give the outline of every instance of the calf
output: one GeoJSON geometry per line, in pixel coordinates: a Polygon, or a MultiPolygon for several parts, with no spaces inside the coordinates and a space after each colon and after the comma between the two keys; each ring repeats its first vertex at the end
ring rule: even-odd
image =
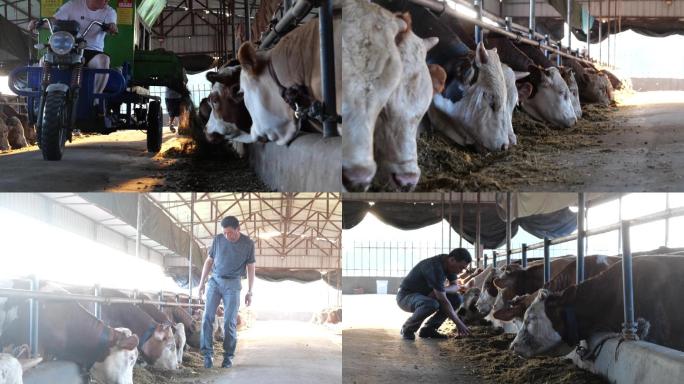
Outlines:
{"type": "Polygon", "coordinates": [[[344,127],[350,127],[344,131],[342,143],[342,179],[344,188],[348,191],[363,191],[368,188],[377,170],[377,165],[374,159],[374,132],[378,116],[401,81],[402,64],[399,50],[395,41],[400,32],[406,32],[408,27],[405,21],[379,6],[362,0],[344,0],[342,18],[342,78],[344,82],[341,113],[344,127]]]}
{"type": "Polygon", "coordinates": [[[163,312],[155,305],[145,303],[138,305],[143,311],[152,317],[158,323],[172,326],[174,339],[176,346],[176,353],[178,365],[182,364],[183,351],[185,350],[186,338],[186,334],[184,325],[182,322],[176,323],[164,312],[163,312]]]}
{"type": "MultiPolygon", "coordinates": [[[[622,328],[623,316],[622,261],[614,264],[606,271],[577,285],[573,285],[559,293],[553,293],[545,289],[540,290],[524,315],[524,325],[511,344],[511,349],[522,356],[529,357],[537,355],[565,355],[582,340],[588,338],[592,333],[602,331],[620,332],[622,328]]],[[[684,289],[684,281],[681,277],[684,270],[684,258],[676,256],[646,256],[633,258],[633,276],[634,308],[635,318],[640,318],[647,324],[642,339],[679,350],[684,350],[684,311],[681,310],[679,293],[684,289]]]]}
{"type": "Polygon", "coordinates": [[[163,309],[164,313],[171,318],[176,325],[179,323],[183,323],[183,331],[185,336],[186,344],[187,344],[195,348],[200,348],[201,319],[200,321],[193,319],[187,311],[180,307],[172,306],[168,306],[163,309]]]}
{"type": "Polygon", "coordinates": [[[402,65],[401,80],[379,115],[375,125],[374,142],[374,153],[378,166],[376,179],[388,189],[406,191],[410,191],[414,189],[420,177],[420,170],[418,166],[417,145],[418,126],[429,107],[435,90],[444,86],[438,82],[434,87],[430,70],[425,62],[427,51],[439,42],[437,38],[420,39],[410,30],[411,20],[409,13],[401,16],[408,26],[407,30],[399,34],[397,43],[402,65]]]}
{"type": "Polygon", "coordinates": [[[8,140],[9,133],[9,129],[6,124],[0,113],[0,151],[6,151],[10,150],[10,144],[8,140]]]}
{"type": "MultiPolygon", "coordinates": [[[[240,78],[240,88],[244,93],[244,101],[253,121],[249,138],[245,138],[244,142],[254,142],[260,139],[273,141],[280,145],[289,144],[298,132],[294,111],[285,99],[288,88],[296,86],[305,93],[297,102],[309,97],[313,100],[322,102],[321,72],[319,26],[318,19],[313,19],[286,34],[271,50],[258,52],[251,42],[243,43],[238,52],[238,59],[242,67],[240,78]]],[[[335,55],[336,97],[338,111],[341,101],[342,78],[339,55],[335,55]]],[[[335,52],[340,52],[340,43],[341,33],[333,33],[335,52]]],[[[340,16],[333,16],[333,31],[340,31],[340,16]]]]}
{"type": "Polygon", "coordinates": [[[564,59],[564,63],[574,72],[579,91],[580,101],[587,103],[595,103],[607,105],[611,102],[605,90],[601,88],[600,80],[598,80],[598,75],[589,72],[577,61],[573,59],[564,59]]]}
{"type": "Polygon", "coordinates": [[[13,116],[8,118],[6,122],[7,127],[8,131],[8,141],[12,149],[19,149],[28,146],[27,141],[25,137],[24,128],[21,122],[18,118],[13,116]]]}

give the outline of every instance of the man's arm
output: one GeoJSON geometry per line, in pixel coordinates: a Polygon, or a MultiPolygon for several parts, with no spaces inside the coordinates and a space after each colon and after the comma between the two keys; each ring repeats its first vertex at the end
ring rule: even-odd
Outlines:
{"type": "Polygon", "coordinates": [[[213,258],[208,256],[203,266],[201,278],[199,286],[199,295],[200,299],[203,296],[207,279],[213,265],[213,258]]]}
{"type": "Polygon", "coordinates": [[[251,263],[246,266],[247,271],[248,283],[249,290],[245,297],[245,303],[248,307],[249,306],[251,305],[253,284],[255,276],[255,263],[251,263]]]}
{"type": "Polygon", "coordinates": [[[110,9],[110,11],[105,19],[105,23],[109,25],[108,26],[107,32],[111,34],[116,35],[118,32],[117,20],[117,16],[116,12],[112,9],[110,9]]]}
{"type": "Polygon", "coordinates": [[[434,288],[432,294],[435,298],[440,304],[441,310],[445,312],[449,318],[456,324],[457,330],[460,335],[468,335],[470,332],[468,328],[461,320],[456,313],[454,309],[451,304],[447,298],[445,291],[439,291],[434,288]]]}

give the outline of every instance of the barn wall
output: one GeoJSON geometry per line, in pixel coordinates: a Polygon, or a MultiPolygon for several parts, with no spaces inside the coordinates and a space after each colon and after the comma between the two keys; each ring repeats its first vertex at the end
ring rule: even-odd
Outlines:
{"type": "MultiPolygon", "coordinates": [[[[195,16],[195,20],[194,33],[191,23],[190,15],[182,19],[187,14],[183,13],[175,12],[164,21],[164,29],[157,23],[154,29],[158,32],[163,30],[167,35],[161,41],[153,35],[151,44],[152,49],[163,48],[174,52],[178,54],[199,53],[216,53],[216,41],[217,31],[213,28],[205,23],[199,16],[195,16]],[[179,25],[171,29],[173,25],[180,21],[179,25]]],[[[228,33],[228,51],[232,49],[231,37],[229,28],[228,33]]],[[[213,25],[216,19],[210,15],[203,16],[213,25]]]]}
{"type": "Polygon", "coordinates": [[[387,294],[396,294],[404,277],[365,276],[363,277],[357,276],[343,276],[342,281],[342,288],[343,294],[353,294],[354,289],[362,288],[365,294],[377,294],[377,280],[383,280],[388,281],[387,288],[387,294]]]}
{"type": "MultiPolygon", "coordinates": [[[[684,16],[684,1],[671,1],[670,4],[662,0],[646,0],[644,1],[621,1],[617,3],[618,14],[622,15],[622,17],[677,17],[684,16]]],[[[601,3],[595,0],[591,2],[590,13],[594,16],[601,14],[601,3]]],[[[608,2],[605,0],[603,2],[603,15],[608,15],[608,2]]],[[[615,2],[611,0],[611,14],[614,13],[615,2]]],[[[586,1],[584,6],[587,6],[586,1]]]]}

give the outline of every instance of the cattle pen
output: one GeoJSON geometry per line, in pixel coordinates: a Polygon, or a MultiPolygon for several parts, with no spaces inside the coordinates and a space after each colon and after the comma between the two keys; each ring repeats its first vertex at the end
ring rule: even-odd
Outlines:
{"type": "MultiPolygon", "coordinates": [[[[3,360],[0,369],[7,373],[6,358],[18,359],[23,364],[43,360],[23,373],[23,384],[63,383],[146,384],[210,382],[215,383],[312,383],[336,381],[341,376],[341,275],[339,269],[341,202],[337,194],[318,193],[288,194],[275,193],[241,194],[5,194],[0,194],[3,239],[15,241],[0,257],[0,342],[3,360]],[[240,282],[242,289],[237,290],[238,305],[224,298],[213,315],[205,314],[214,280],[200,287],[203,270],[215,241],[225,235],[221,222],[227,216],[239,220],[241,238],[254,241],[255,274],[240,282]],[[221,368],[221,362],[234,333],[238,335],[231,367],[221,368]],[[21,252],[21,259],[11,259],[36,231],[44,234],[44,240],[21,252]],[[214,346],[213,367],[206,367],[206,339],[214,346]]],[[[211,279],[229,279],[213,271],[211,279]]],[[[213,254],[219,264],[221,253],[213,254]]]]}
{"type": "MultiPolygon", "coordinates": [[[[343,382],[386,383],[417,380],[435,381],[446,380],[480,383],[506,382],[517,383],[603,383],[678,382],[684,369],[680,338],[677,329],[680,316],[675,301],[653,298],[659,295],[668,296],[678,282],[644,283],[644,263],[662,263],[665,268],[672,262],[673,276],[681,273],[682,243],[677,235],[681,230],[684,201],[681,194],[551,193],[520,193],[478,193],[344,194],[343,300],[346,311],[344,335],[343,382]],[[520,270],[534,272],[536,289],[517,293],[542,302],[535,290],[545,286],[554,291],[563,287],[583,287],[610,280],[611,301],[603,307],[583,308],[576,303],[576,322],[581,342],[569,344],[562,354],[527,356],[520,352],[521,334],[531,320],[500,320],[501,310],[515,309],[520,303],[517,298],[507,305],[482,312],[489,275],[502,280],[493,286],[501,296],[503,280],[517,276],[520,270]],[[402,340],[399,331],[401,323],[410,315],[397,307],[394,296],[410,269],[420,261],[458,247],[464,247],[472,252],[473,264],[458,280],[465,288],[459,314],[471,328],[471,336],[456,336],[454,325],[448,321],[440,329],[450,335],[448,340],[402,340]],[[613,322],[586,334],[582,332],[609,312],[613,322]],[[650,313],[643,302],[659,300],[660,310],[650,313]],[[597,313],[591,321],[580,311],[597,313]],[[372,239],[363,233],[376,232],[372,239]],[[659,339],[661,331],[669,336],[659,339]],[[508,349],[516,344],[516,352],[508,349]]],[[[659,272],[646,278],[657,281],[659,272]]],[[[558,331],[565,341],[567,331],[558,331]]],[[[567,319],[560,326],[570,327],[567,319]]]]}

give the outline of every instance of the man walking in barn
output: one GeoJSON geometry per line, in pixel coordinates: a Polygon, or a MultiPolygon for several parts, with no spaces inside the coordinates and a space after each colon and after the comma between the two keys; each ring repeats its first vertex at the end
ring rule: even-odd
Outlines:
{"type": "Polygon", "coordinates": [[[459,335],[468,335],[470,331],[457,315],[455,310],[460,306],[462,299],[458,292],[457,276],[472,260],[471,256],[465,248],[456,248],[448,254],[437,255],[421,261],[415,266],[403,280],[396,298],[399,307],[403,310],[414,314],[402,325],[401,333],[404,339],[415,340],[415,334],[428,316],[432,315],[419,331],[419,337],[424,338],[446,339],[447,335],[441,333],[437,330],[448,317],[453,321],[459,335]],[[447,280],[449,285],[445,286],[447,280]]]}
{"type": "Polygon", "coordinates": [[[208,282],[205,307],[202,323],[200,350],[204,357],[204,368],[213,368],[213,326],[217,309],[222,299],[224,304],[224,324],[225,336],[223,341],[224,355],[221,367],[231,368],[237,344],[237,317],[240,304],[241,278],[246,273],[248,280],[248,291],[245,297],[245,304],[250,307],[252,300],[252,291],[255,273],[255,249],[254,242],[246,235],[239,232],[239,220],[233,216],[227,216],[221,222],[223,233],[215,236],[207,258],[204,264],[199,289],[200,298],[204,294],[208,276],[211,270],[211,277],[208,282]]]}

